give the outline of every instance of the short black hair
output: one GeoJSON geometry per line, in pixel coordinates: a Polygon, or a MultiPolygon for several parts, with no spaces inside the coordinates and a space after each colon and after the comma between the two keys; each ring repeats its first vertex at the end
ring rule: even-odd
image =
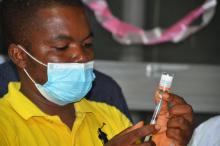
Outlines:
{"type": "Polygon", "coordinates": [[[31,48],[31,45],[27,37],[29,32],[28,24],[33,23],[36,21],[34,16],[41,8],[45,8],[50,7],[56,5],[77,6],[83,7],[81,0],[3,0],[1,3],[1,20],[1,24],[3,36],[4,47],[8,48],[11,43],[21,44],[25,47],[27,48],[31,48]]]}

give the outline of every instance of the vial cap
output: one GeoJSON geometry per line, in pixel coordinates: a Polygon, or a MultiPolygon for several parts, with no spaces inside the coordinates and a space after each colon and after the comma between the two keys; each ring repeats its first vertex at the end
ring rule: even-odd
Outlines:
{"type": "Polygon", "coordinates": [[[172,83],[173,79],[173,75],[171,75],[167,73],[163,73],[161,76],[161,79],[159,84],[160,88],[168,90],[171,88],[172,83]]]}

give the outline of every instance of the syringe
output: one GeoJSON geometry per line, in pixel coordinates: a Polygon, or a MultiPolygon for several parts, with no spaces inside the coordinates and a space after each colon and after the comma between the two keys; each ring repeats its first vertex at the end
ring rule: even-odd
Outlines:
{"type": "Polygon", "coordinates": [[[157,115],[159,114],[162,104],[163,101],[162,96],[163,95],[159,95],[160,97],[159,103],[157,104],[153,114],[152,118],[150,122],[150,124],[156,124],[157,115]]]}
{"type": "MultiPolygon", "coordinates": [[[[152,118],[150,122],[150,124],[156,124],[156,121],[162,105],[163,101],[163,93],[166,92],[170,91],[173,79],[173,75],[171,75],[167,73],[162,73],[159,85],[159,98],[160,98],[158,103],[155,108],[152,118]]],[[[146,136],[144,141],[147,141],[151,139],[151,136],[146,136]]]]}

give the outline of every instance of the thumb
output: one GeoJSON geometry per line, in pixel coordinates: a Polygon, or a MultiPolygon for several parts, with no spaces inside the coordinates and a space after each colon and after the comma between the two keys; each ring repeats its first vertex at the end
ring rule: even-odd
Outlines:
{"type": "Polygon", "coordinates": [[[117,135],[120,135],[121,136],[126,134],[129,133],[129,132],[142,127],[144,126],[144,122],[142,121],[139,122],[132,126],[127,128],[117,135]]]}
{"type": "Polygon", "coordinates": [[[169,111],[168,102],[169,94],[165,92],[161,93],[160,92],[159,90],[158,90],[155,95],[155,100],[158,105],[160,100],[162,97],[162,102],[161,106],[160,111],[157,118],[157,123],[161,128],[160,132],[162,132],[166,130],[167,128],[167,124],[169,115],[169,111]]]}
{"type": "Polygon", "coordinates": [[[165,114],[169,113],[169,109],[168,104],[169,93],[165,92],[161,92],[160,90],[157,90],[154,98],[155,98],[156,105],[157,104],[159,104],[161,97],[162,99],[162,105],[161,106],[159,115],[167,115],[165,114]]]}

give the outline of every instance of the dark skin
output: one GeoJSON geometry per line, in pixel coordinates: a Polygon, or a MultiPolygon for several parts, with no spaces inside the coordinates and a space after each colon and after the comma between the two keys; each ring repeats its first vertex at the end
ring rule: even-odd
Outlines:
{"type": "MultiPolygon", "coordinates": [[[[31,31],[26,33],[29,33],[28,39],[31,44],[31,49],[25,48],[27,50],[36,58],[45,64],[49,62],[79,62],[84,63],[94,59],[94,54],[91,47],[92,41],[91,31],[83,9],[83,8],[76,6],[64,6],[56,5],[46,8],[40,9],[36,14],[37,23],[31,27],[31,31]]],[[[50,115],[58,115],[65,124],[71,129],[74,124],[75,118],[75,110],[73,104],[68,104],[64,106],[60,106],[50,102],[43,97],[35,87],[32,81],[28,78],[23,69],[26,69],[33,79],[38,83],[42,84],[47,81],[47,69],[45,66],[41,65],[32,59],[18,47],[18,44],[12,43],[9,47],[9,56],[18,67],[21,84],[21,92],[25,95],[44,112],[50,115]]],[[[181,146],[188,142],[188,138],[190,138],[192,118],[192,110],[187,110],[189,105],[184,102],[180,102],[182,106],[178,106],[175,101],[183,98],[177,97],[166,99],[172,101],[176,108],[168,112],[175,117],[175,112],[178,112],[178,116],[183,118],[188,117],[189,124],[179,122],[180,120],[171,117],[164,123],[157,125],[145,125],[141,122],[123,131],[110,140],[105,146],[130,146],[134,145],[139,146],[155,146],[154,142],[146,142],[139,144],[135,144],[136,141],[144,136],[157,133],[160,129],[167,129],[166,132],[160,131],[160,135],[164,138],[168,140],[169,137],[181,146]],[[181,135],[179,134],[172,135],[171,131],[172,131],[174,127],[181,130],[181,135]]],[[[156,146],[163,146],[159,144],[160,140],[155,138],[155,142],[159,145],[156,146]]],[[[164,117],[162,113],[160,117],[164,117]]]]}
{"type": "MultiPolygon", "coordinates": [[[[170,146],[170,142],[171,143],[175,146],[186,146],[188,143],[191,137],[193,130],[193,112],[192,107],[188,104],[186,102],[183,98],[171,93],[164,93],[163,96],[163,103],[157,120],[157,124],[160,125],[161,128],[159,132],[153,136],[153,140],[156,142],[157,146],[170,146]]],[[[157,91],[155,95],[155,99],[157,103],[158,102],[159,96],[159,91],[157,91]]]]}

